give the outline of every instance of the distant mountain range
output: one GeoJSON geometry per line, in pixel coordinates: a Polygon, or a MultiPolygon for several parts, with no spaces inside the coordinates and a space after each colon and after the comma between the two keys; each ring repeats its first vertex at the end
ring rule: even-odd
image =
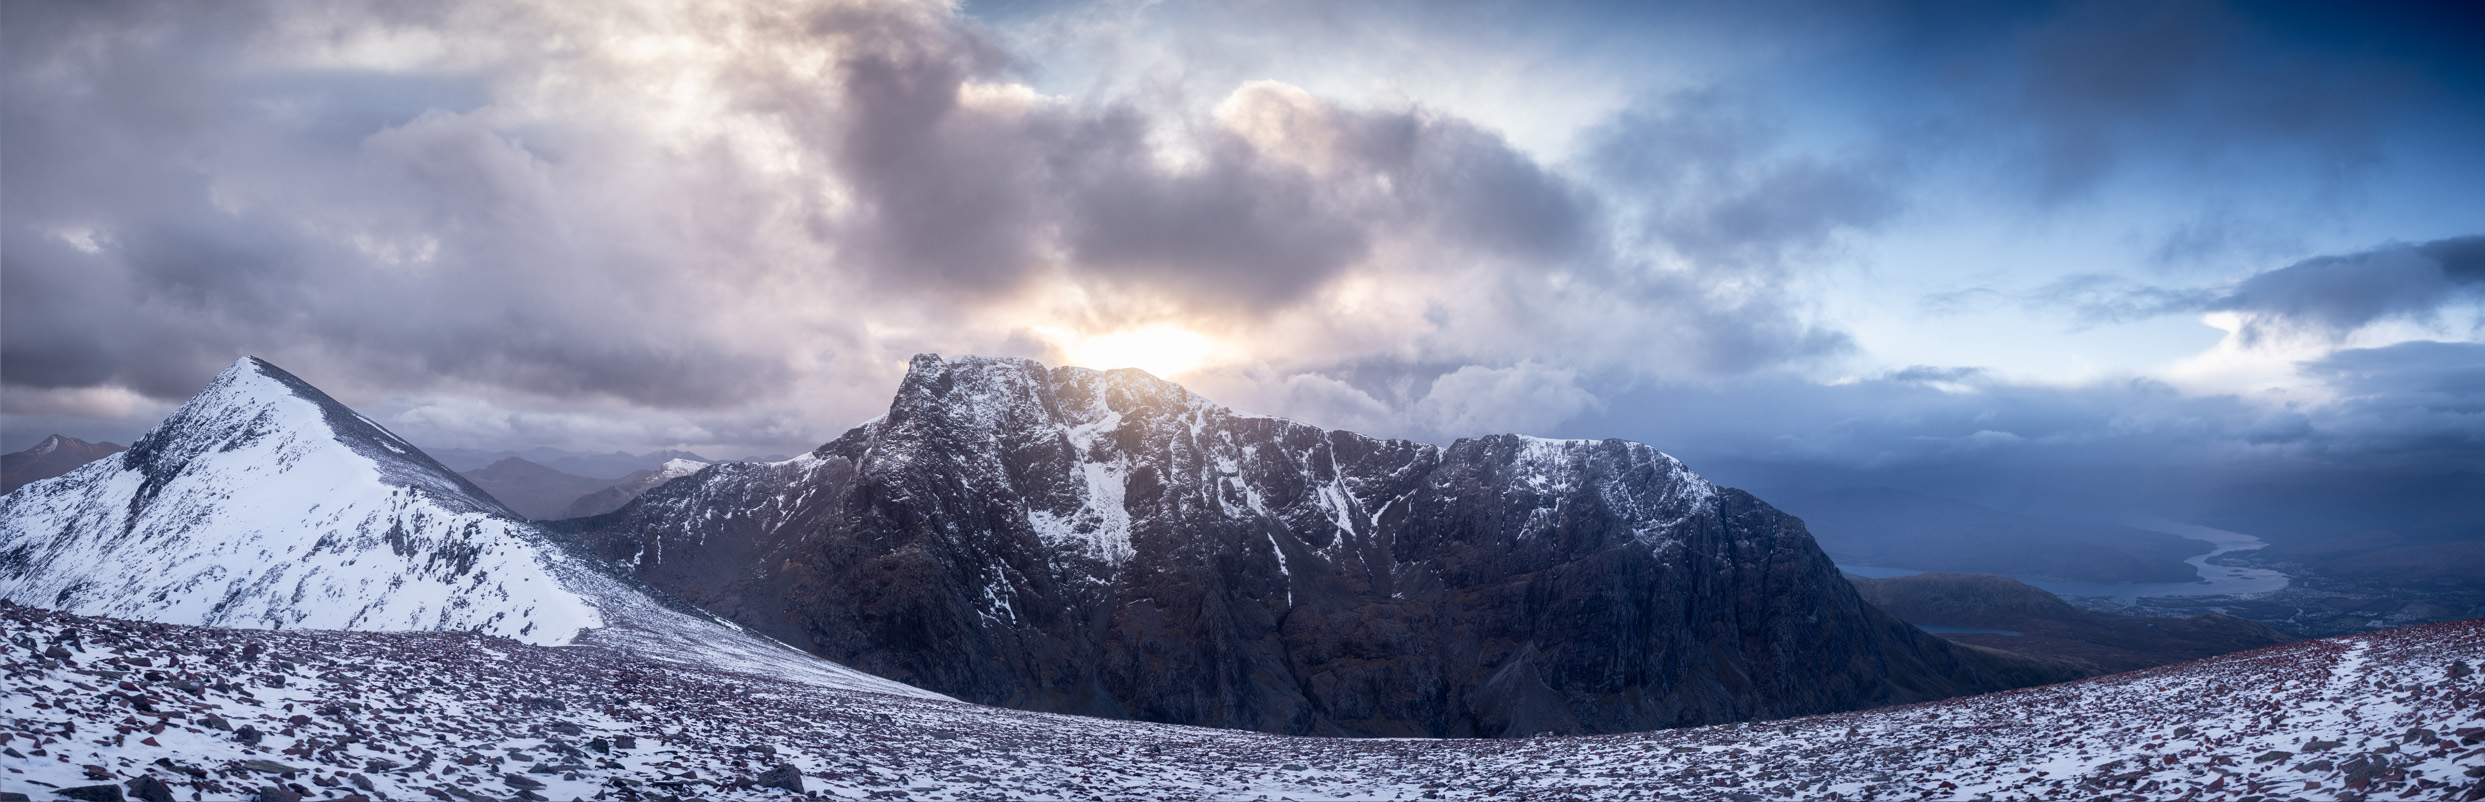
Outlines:
{"type": "Polygon", "coordinates": [[[92,443],[80,439],[54,434],[23,451],[0,455],[0,494],[12,491],[25,484],[62,475],[95,460],[125,451],[125,447],[111,443],[92,443]]]}
{"type": "MultiPolygon", "coordinates": [[[[544,447],[537,447],[516,451],[455,448],[424,449],[444,465],[458,472],[471,472],[514,458],[576,477],[605,480],[608,484],[642,471],[661,472],[670,461],[683,459],[704,463],[717,461],[689,451],[677,450],[661,450],[638,454],[616,451],[600,454],[576,452],[544,447]]],[[[756,461],[776,461],[786,456],[752,458],[756,461]]]]}
{"type": "Polygon", "coordinates": [[[645,491],[663,483],[693,473],[709,463],[685,458],[673,458],[655,469],[635,471],[616,480],[576,476],[517,457],[506,457],[483,468],[459,473],[513,511],[532,520],[551,520],[595,515],[613,511],[645,491]]]}

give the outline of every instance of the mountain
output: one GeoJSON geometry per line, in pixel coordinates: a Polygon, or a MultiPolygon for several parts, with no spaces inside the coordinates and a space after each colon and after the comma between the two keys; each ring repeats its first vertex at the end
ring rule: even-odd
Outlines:
{"type": "Polygon", "coordinates": [[[1951,646],[1866,606],[1796,521],[1743,492],[1714,486],[1645,444],[1494,436],[1436,448],[1233,412],[1138,370],[1051,369],[1027,360],[916,356],[886,416],[786,463],[722,463],[654,489],[615,513],[554,525],[654,585],[760,631],[851,666],[972,701],[1031,709],[1291,733],[1465,737],[1638,730],[1919,701],[2067,677],[2046,668],[1951,646]]]}
{"type": "Polygon", "coordinates": [[[2212,550],[2205,542],[2129,527],[2043,519],[2017,515],[1962,501],[1889,488],[1847,488],[1793,499],[1786,508],[1806,521],[1823,548],[1846,564],[1966,573],[2010,574],[2079,582],[2117,583],[2198,581],[2200,573],[2184,560],[2212,550]]]}
{"type": "Polygon", "coordinates": [[[828,684],[900,693],[919,691],[818,661],[663,596],[513,514],[470,483],[381,427],[270,363],[245,357],[123,453],[0,498],[0,599],[81,613],[187,624],[275,629],[436,630],[473,632],[537,644],[599,643],[667,660],[762,665],[828,684]]]}
{"type": "Polygon", "coordinates": [[[0,456],[0,493],[9,492],[29,483],[62,475],[91,462],[124,451],[124,447],[111,443],[92,443],[79,439],[53,434],[26,450],[0,456]]]}
{"type": "MultiPolygon", "coordinates": [[[[43,795],[47,787],[156,791],[152,799],[248,799],[256,788],[395,799],[548,798],[783,800],[805,793],[831,799],[1024,799],[1201,800],[1272,799],[1456,800],[2257,799],[2481,800],[2485,731],[2474,712],[2485,697],[2485,620],[2439,624],[2280,646],[2121,675],[1932,703],[1770,722],[1575,738],[1410,740],[1303,738],[1044,714],[819,688],[729,667],[661,664],[593,645],[547,648],[452,633],[269,632],[159,625],[0,606],[0,641],[41,646],[0,651],[0,694],[11,700],[0,786],[43,795]]],[[[75,798],[121,798],[97,789],[75,798]]]]}
{"type": "Polygon", "coordinates": [[[604,488],[575,499],[553,518],[563,519],[598,515],[614,511],[645,492],[672,480],[690,475],[705,467],[710,463],[689,459],[677,458],[669,461],[659,470],[635,472],[604,488]]]}
{"type": "Polygon", "coordinates": [[[1868,603],[1918,626],[1988,630],[1983,632],[1943,632],[1945,639],[2076,665],[2091,674],[2122,672],[2296,641],[2294,636],[2251,621],[2215,613],[2204,613],[2185,618],[2131,616],[2077,609],[2050,592],[1998,575],[1928,573],[1882,579],[1848,576],[1868,603]]]}
{"type": "Polygon", "coordinates": [[[521,459],[568,474],[611,482],[640,471],[661,471],[666,463],[680,458],[703,463],[713,461],[692,452],[681,450],[659,450],[637,455],[618,451],[600,454],[583,453],[545,447],[535,447],[517,451],[498,451],[452,448],[428,449],[441,463],[461,472],[476,470],[510,458],[521,459]]]}
{"type": "Polygon", "coordinates": [[[579,499],[610,487],[612,481],[568,474],[518,457],[507,457],[479,469],[459,473],[510,510],[530,519],[545,520],[566,517],[562,513],[579,499]]]}

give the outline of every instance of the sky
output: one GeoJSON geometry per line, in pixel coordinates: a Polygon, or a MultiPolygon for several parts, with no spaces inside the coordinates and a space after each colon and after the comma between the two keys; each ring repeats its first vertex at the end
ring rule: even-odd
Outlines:
{"type": "Polygon", "coordinates": [[[1761,488],[1886,483],[2024,508],[2076,508],[2167,483],[2485,469],[2485,126],[2485,18],[2453,4],[2214,3],[908,2],[12,2],[0,21],[0,449],[55,433],[127,443],[242,354],[266,357],[429,448],[689,449],[724,458],[805,451],[881,413],[913,353],[976,354],[1151,371],[1237,409],[1434,443],[1494,432],[1645,440],[1722,480],[1761,488]]]}

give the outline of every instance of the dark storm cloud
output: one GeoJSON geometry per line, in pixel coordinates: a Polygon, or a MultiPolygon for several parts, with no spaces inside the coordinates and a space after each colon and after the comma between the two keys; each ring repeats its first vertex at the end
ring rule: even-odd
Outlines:
{"type": "MultiPolygon", "coordinates": [[[[1353,105],[1270,81],[1218,87],[1213,112],[1175,97],[1046,98],[1012,82],[1023,67],[979,29],[936,3],[651,7],[644,17],[512,4],[10,4],[0,154],[7,164],[0,371],[17,414],[54,414],[98,387],[176,401],[242,353],[266,355],[354,400],[464,393],[547,410],[585,405],[731,441],[730,427],[786,428],[779,411],[797,389],[861,397],[891,361],[917,350],[1047,349],[988,312],[1027,293],[1073,285],[1092,306],[1070,325],[1112,327],[1171,316],[1251,330],[1307,305],[1348,275],[1362,277],[1414,320],[1270,358],[1295,366],[1413,354],[1458,376],[1432,404],[1444,419],[1490,421],[1536,376],[1579,377],[1582,370],[1730,375],[1846,351],[1849,341],[1743,275],[1886,215],[1884,191],[1853,164],[1698,138],[1703,125],[1760,131],[1739,109],[1685,106],[1617,123],[1634,171],[1671,177],[1657,221],[1622,236],[1605,192],[1521,150],[1489,126],[1424,105],[1353,105]],[[1662,239],[1688,262],[1657,271],[1617,247],[1662,239]],[[714,428],[657,413],[697,410],[714,428]],[[1562,364],[1528,361],[1546,348],[1563,351],[1562,364]]],[[[583,423],[440,401],[403,412],[444,432],[540,432],[583,423]]],[[[1565,390],[1568,409],[1595,399],[1565,390]]]]}
{"type": "Polygon", "coordinates": [[[1232,101],[1244,116],[1282,116],[1265,142],[1223,126],[1182,123],[1196,151],[1189,163],[1166,164],[1153,137],[1167,116],[1124,103],[1089,106],[1054,99],[989,97],[980,105],[965,102],[972,82],[1002,80],[1001,61],[983,42],[944,26],[860,40],[862,52],[840,64],[846,126],[834,148],[869,209],[846,229],[891,278],[971,294],[1005,294],[1054,270],[1165,292],[1203,308],[1263,310],[1296,302],[1367,257],[1376,237],[1423,237],[1449,253],[1474,253],[1548,266],[1593,252],[1597,210],[1581,191],[1543,169],[1496,136],[1458,119],[1416,111],[1374,111],[1340,107],[1284,87],[1246,86],[1232,101]]]}
{"type": "MultiPolygon", "coordinates": [[[[2069,311],[2079,326],[2123,323],[2169,315],[2221,311],[2241,314],[2246,346],[2276,334],[2299,333],[2335,338],[2386,320],[2433,321],[2446,306],[2485,297],[2485,236],[2468,236],[2414,244],[2394,244],[2355,253],[2314,257],[2252,275],[2225,287],[2165,287],[2111,274],[2071,274],[2014,297],[2018,302],[2032,309],[2069,311]]],[[[1928,311],[1952,312],[1976,302],[2014,298],[1987,287],[1928,294],[1921,303],[1928,311]]]]}
{"type": "Polygon", "coordinates": [[[2485,236],[2470,236],[2413,245],[2394,245],[2354,254],[2318,257],[2252,276],[2221,297],[2205,303],[2207,309],[2238,312],[2245,316],[2243,334],[2248,340],[2288,331],[2302,331],[2335,337],[2385,319],[2430,319],[2446,304],[2479,297],[2485,289],[2485,236]]]}
{"type": "Polygon", "coordinates": [[[0,373],[10,385],[39,389],[114,384],[157,398],[180,398],[244,352],[329,364],[369,385],[402,387],[447,378],[538,393],[606,395],[659,405],[710,405],[741,398],[773,380],[772,357],[669,336],[679,332],[633,324],[627,302],[600,309],[557,296],[626,277],[616,266],[644,258],[602,247],[560,208],[576,201],[547,176],[553,168],[515,142],[442,108],[478,102],[469,79],[388,77],[350,70],[251,72],[247,68],[287,14],[268,4],[11,4],[7,21],[9,107],[0,116],[0,151],[8,166],[5,324],[0,373]],[[351,232],[400,240],[369,251],[341,241],[351,232]]]}
{"type": "Polygon", "coordinates": [[[2277,150],[2336,180],[2379,162],[2379,119],[2403,89],[2404,79],[2347,54],[2309,53],[2281,43],[2298,32],[2273,30],[2225,5],[2193,2],[2144,4],[2080,3],[2030,29],[2014,69],[2005,71],[2003,117],[2026,128],[2027,189],[2048,203],[2078,197],[2138,159],[2165,170],[2222,165],[2228,159],[2250,153],[2265,171],[2277,150]]]}

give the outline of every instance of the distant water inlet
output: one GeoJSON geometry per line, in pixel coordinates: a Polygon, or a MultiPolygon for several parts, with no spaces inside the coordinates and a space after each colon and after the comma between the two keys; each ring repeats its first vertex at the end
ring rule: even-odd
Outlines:
{"type": "MultiPolygon", "coordinates": [[[[2264,548],[2268,544],[2254,536],[2198,525],[2162,520],[2146,520],[2130,525],[2212,544],[2213,551],[2186,559],[2200,577],[2199,581],[2179,583],[2104,583],[2070,582],[2020,575],[2008,576],[2067,598],[2105,598],[2121,604],[2135,604],[2140,597],[2194,597],[2263,594],[2287,588],[2290,578],[2284,573],[2268,569],[2212,565],[2207,561],[2222,554],[2264,548]]],[[[1840,564],[1842,571],[1867,578],[1886,578],[1927,572],[1918,569],[1840,564]]]]}
{"type": "Polygon", "coordinates": [[[1930,633],[1939,634],[1987,634],[2007,636],[2023,636],[2021,632],[2006,630],[1944,625],[1930,625],[1918,624],[1917,628],[1930,633]]]}

